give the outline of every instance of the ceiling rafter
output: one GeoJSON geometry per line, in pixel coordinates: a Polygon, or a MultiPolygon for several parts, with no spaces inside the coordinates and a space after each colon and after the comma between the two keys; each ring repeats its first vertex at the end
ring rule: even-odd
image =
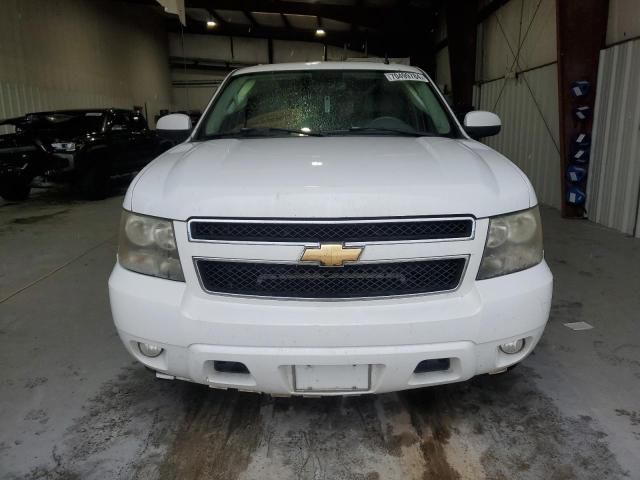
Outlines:
{"type": "MultiPolygon", "coordinates": [[[[397,0],[387,6],[372,5],[364,0],[355,0],[350,4],[329,4],[322,1],[307,3],[297,0],[185,0],[186,8],[207,8],[210,12],[220,13],[227,10],[238,13],[248,20],[232,20],[226,17],[226,23],[207,29],[205,23],[187,15],[187,24],[184,31],[190,33],[235,37],[243,37],[320,43],[353,50],[366,51],[372,55],[401,57],[418,55],[422,52],[432,52],[433,42],[430,34],[434,13],[443,0],[397,0]],[[290,21],[291,15],[303,15],[314,17],[326,31],[326,36],[316,35],[316,27],[298,28],[290,21]],[[282,20],[282,26],[262,24],[256,13],[278,14],[282,20]],[[343,30],[326,29],[324,19],[348,23],[350,28],[343,30]]],[[[176,21],[167,20],[167,29],[178,32],[180,28],[176,21]]]]}
{"type": "Polygon", "coordinates": [[[286,29],[291,29],[292,27],[288,19],[284,13],[280,13],[281,18],[286,29]]]}
{"type": "Polygon", "coordinates": [[[220,25],[226,25],[228,22],[212,8],[205,8],[205,9],[209,14],[213,20],[217,22],[220,25]]]}
{"type": "MultiPolygon", "coordinates": [[[[407,13],[396,7],[365,6],[356,4],[352,5],[341,5],[318,3],[307,3],[292,1],[266,0],[186,0],[186,8],[213,8],[223,10],[233,10],[240,11],[313,16],[335,20],[351,24],[356,23],[365,27],[386,30],[388,26],[396,27],[403,22],[401,20],[407,13]]],[[[418,13],[428,14],[429,10],[424,8],[407,7],[403,10],[409,9],[418,13]]]]}
{"type": "MultiPolygon", "coordinates": [[[[187,25],[185,32],[200,34],[234,37],[261,38],[265,39],[321,43],[342,48],[346,47],[355,50],[361,50],[366,43],[369,54],[383,56],[388,53],[392,56],[407,56],[403,53],[397,54],[393,52],[400,52],[406,49],[407,39],[399,36],[391,37],[380,35],[371,35],[371,32],[330,32],[321,38],[317,37],[315,29],[297,29],[282,27],[270,27],[259,25],[254,27],[246,24],[228,23],[212,29],[207,28],[204,23],[191,20],[187,17],[187,25]]],[[[171,31],[178,32],[181,28],[173,21],[167,21],[167,28],[171,31]]]]}
{"type": "MultiPolygon", "coordinates": [[[[213,29],[208,29],[204,23],[187,19],[187,27],[185,31],[192,33],[215,35],[246,37],[271,38],[275,39],[286,40],[318,41],[315,29],[297,29],[285,27],[271,27],[258,24],[253,25],[234,23],[228,23],[219,26],[213,29]]],[[[340,45],[355,38],[350,32],[349,32],[333,32],[322,39],[323,42],[330,41],[336,42],[340,45]]],[[[170,30],[176,31],[180,28],[173,22],[169,22],[168,26],[170,30]]]]}
{"type": "Polygon", "coordinates": [[[258,26],[258,24],[255,18],[251,12],[250,11],[242,10],[243,15],[245,16],[250,23],[253,28],[259,27],[258,26]]]}

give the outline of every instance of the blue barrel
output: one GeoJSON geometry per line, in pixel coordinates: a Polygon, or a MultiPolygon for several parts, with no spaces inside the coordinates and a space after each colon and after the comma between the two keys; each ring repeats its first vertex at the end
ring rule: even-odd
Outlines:
{"type": "Polygon", "coordinates": [[[574,205],[584,205],[586,198],[586,196],[583,190],[576,186],[572,186],[567,189],[566,194],[566,203],[574,205]]]}
{"type": "Polygon", "coordinates": [[[579,106],[574,109],[574,114],[577,119],[581,121],[585,121],[591,117],[592,111],[591,107],[587,106],[579,106]]]}
{"type": "Polygon", "coordinates": [[[590,89],[590,82],[584,80],[572,82],[571,87],[571,95],[575,97],[584,97],[589,93],[590,89]]]}
{"type": "Polygon", "coordinates": [[[581,147],[583,148],[590,147],[591,143],[591,135],[588,133],[579,133],[579,134],[575,136],[573,140],[573,144],[577,147],[581,147]]]}
{"type": "Polygon", "coordinates": [[[575,164],[570,164],[566,170],[566,177],[567,181],[574,183],[579,183],[585,179],[587,175],[587,167],[575,164]]]}

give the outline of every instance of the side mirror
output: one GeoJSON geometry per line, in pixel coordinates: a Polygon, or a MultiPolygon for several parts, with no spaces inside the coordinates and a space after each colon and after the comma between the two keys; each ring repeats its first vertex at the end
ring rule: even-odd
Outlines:
{"type": "Polygon", "coordinates": [[[492,136],[498,134],[501,129],[501,120],[496,114],[486,111],[472,111],[465,114],[463,125],[467,134],[474,139],[492,136]]]}
{"type": "Polygon", "coordinates": [[[166,115],[158,119],[156,126],[156,130],[173,131],[191,131],[192,125],[191,118],[187,115],[179,113],[172,114],[166,115]]]}

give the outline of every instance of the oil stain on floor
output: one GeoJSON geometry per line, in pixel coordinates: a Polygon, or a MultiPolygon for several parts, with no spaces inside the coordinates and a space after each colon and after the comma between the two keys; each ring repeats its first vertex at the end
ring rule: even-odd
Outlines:
{"type": "Polygon", "coordinates": [[[269,478],[310,480],[459,479],[618,479],[627,478],[609,451],[606,438],[589,417],[563,418],[549,398],[536,389],[534,371],[524,366],[504,375],[479,377],[469,382],[402,393],[371,396],[306,399],[302,398],[276,399],[263,395],[214,390],[182,382],[157,381],[144,369],[131,365],[86,406],[86,414],[69,427],[64,443],[53,447],[54,468],[34,469],[27,479],[87,479],[98,478],[255,480],[269,478]]]}

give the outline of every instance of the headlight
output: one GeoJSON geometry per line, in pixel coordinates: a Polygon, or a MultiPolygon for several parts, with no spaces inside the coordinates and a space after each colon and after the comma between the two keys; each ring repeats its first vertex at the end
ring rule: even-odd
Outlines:
{"type": "Polygon", "coordinates": [[[484,253],[477,277],[478,280],[491,278],[523,270],[539,264],[543,258],[543,247],[541,221],[538,206],[530,209],[512,214],[494,217],[490,219],[484,253]]]}
{"type": "Polygon", "coordinates": [[[122,215],[119,241],[118,260],[122,267],[135,272],[177,281],[185,281],[177,249],[172,222],[169,220],[140,215],[125,211],[122,215]]]}
{"type": "Polygon", "coordinates": [[[60,142],[58,143],[52,143],[51,146],[54,151],[63,152],[73,152],[80,148],[82,146],[81,144],[77,144],[73,142],[60,142]]]}

